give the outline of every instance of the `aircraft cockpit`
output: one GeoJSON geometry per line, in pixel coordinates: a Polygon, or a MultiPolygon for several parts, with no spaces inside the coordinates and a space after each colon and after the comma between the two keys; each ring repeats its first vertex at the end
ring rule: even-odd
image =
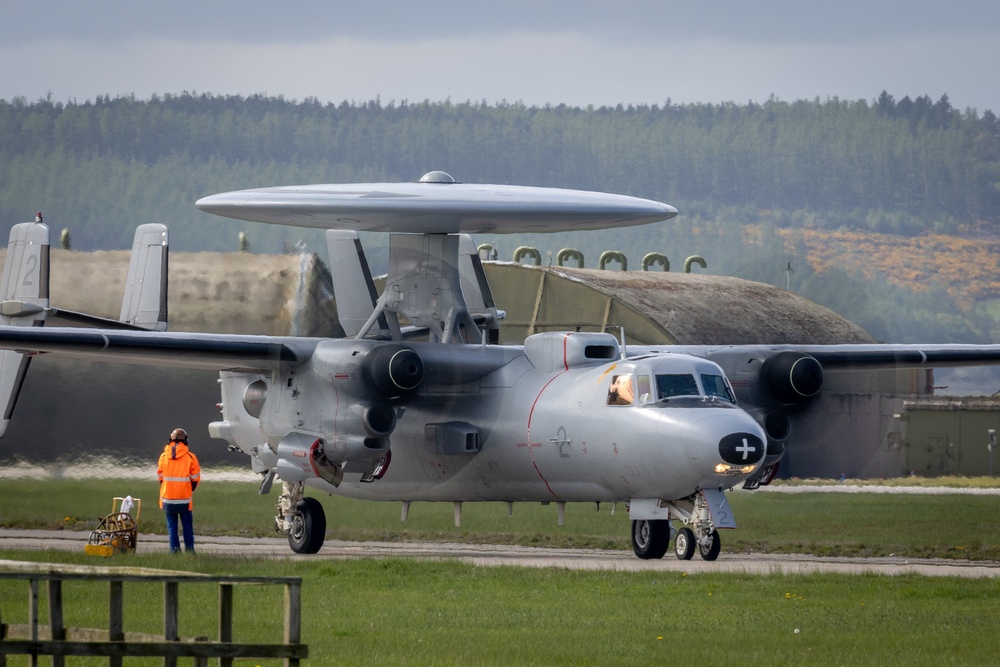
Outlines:
{"type": "Polygon", "coordinates": [[[625,372],[612,376],[607,395],[607,405],[652,405],[678,407],[696,407],[700,405],[736,405],[736,399],[728,380],[719,368],[714,365],[701,362],[693,364],[686,363],[682,365],[673,360],[669,367],[658,364],[648,369],[637,367],[629,372],[625,372]]]}

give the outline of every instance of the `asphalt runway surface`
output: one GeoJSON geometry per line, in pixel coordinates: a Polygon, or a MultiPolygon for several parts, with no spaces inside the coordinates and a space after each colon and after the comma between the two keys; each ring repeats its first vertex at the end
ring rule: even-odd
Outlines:
{"type": "MultiPolygon", "coordinates": [[[[723,552],[717,561],[705,562],[696,555],[691,561],[679,561],[670,553],[662,560],[643,561],[628,551],[550,548],[429,542],[352,542],[328,540],[318,554],[308,556],[294,555],[284,537],[252,538],[196,536],[196,549],[203,553],[278,559],[329,559],[387,558],[448,559],[484,566],[554,567],[579,570],[656,571],[686,572],[690,574],[716,572],[770,574],[824,573],[947,576],[974,578],[1000,577],[1000,562],[967,561],[946,559],[851,558],[780,554],[727,554],[723,533],[723,552]]],[[[0,529],[0,548],[82,551],[89,535],[88,531],[0,529]]],[[[867,493],[1000,495],[1000,489],[836,485],[770,486],[755,493],[867,493]]],[[[139,552],[166,552],[168,543],[164,535],[139,534],[138,547],[139,552]]],[[[245,471],[204,471],[203,478],[213,474],[220,481],[258,481],[259,477],[245,471]]],[[[47,471],[10,469],[9,476],[45,478],[47,471]]],[[[135,477],[149,478],[149,471],[142,469],[135,477]]]]}
{"type": "MultiPolygon", "coordinates": [[[[726,554],[724,550],[717,561],[707,563],[696,555],[691,561],[680,561],[669,553],[664,559],[644,561],[635,557],[631,552],[593,549],[568,549],[427,542],[352,542],[329,540],[317,555],[302,556],[291,551],[285,538],[251,538],[196,536],[196,550],[202,553],[290,560],[313,559],[409,558],[435,560],[453,560],[480,566],[550,567],[579,570],[652,571],[699,573],[803,574],[816,573],[946,576],[970,578],[1000,577],[1000,563],[938,559],[868,558],[849,558],[778,554],[726,554]]],[[[0,529],[0,548],[76,551],[82,552],[89,536],[88,531],[60,531],[0,529]]],[[[166,552],[168,539],[162,535],[140,534],[137,541],[138,552],[166,552]]]]}

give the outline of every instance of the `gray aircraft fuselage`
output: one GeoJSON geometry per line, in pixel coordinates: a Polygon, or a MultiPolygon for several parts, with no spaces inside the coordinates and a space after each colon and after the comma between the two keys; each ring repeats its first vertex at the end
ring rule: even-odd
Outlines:
{"type": "Polygon", "coordinates": [[[378,445],[357,443],[359,405],[377,405],[352,361],[373,345],[364,341],[325,341],[318,344],[309,362],[294,372],[273,378],[241,373],[223,373],[223,422],[228,439],[286,481],[300,481],[328,493],[373,500],[614,502],[642,498],[671,500],[690,496],[699,490],[730,487],[750,477],[764,459],[765,435],[757,422],[717,388],[728,386],[720,367],[709,361],[688,355],[664,355],[622,361],[615,338],[606,334],[537,334],[520,347],[487,348],[479,345],[446,345],[451,364],[438,361],[443,345],[410,342],[406,347],[427,360],[425,381],[400,405],[391,405],[394,426],[382,426],[378,445]],[[379,458],[391,450],[391,457],[382,477],[370,483],[361,481],[369,466],[346,470],[336,486],[324,479],[314,457],[320,454],[334,461],[379,458]],[[248,384],[266,382],[260,420],[246,412],[243,399],[248,384]],[[663,378],[689,377],[689,388],[672,397],[666,396],[663,378]],[[612,395],[612,384],[624,375],[631,385],[630,396],[612,395]],[[586,358],[586,349],[599,349],[600,358],[586,358]],[[474,370],[478,356],[487,370],[474,370]]]}

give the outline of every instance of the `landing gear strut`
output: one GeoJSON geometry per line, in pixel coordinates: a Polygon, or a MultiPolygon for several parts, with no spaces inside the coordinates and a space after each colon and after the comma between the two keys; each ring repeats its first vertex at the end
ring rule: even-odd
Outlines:
{"type": "Polygon", "coordinates": [[[685,525],[678,530],[674,542],[674,555],[681,560],[688,560],[692,558],[696,549],[704,560],[713,561],[717,559],[721,550],[721,540],[706,496],[711,494],[717,506],[716,512],[721,519],[730,521],[728,525],[724,522],[718,525],[732,528],[736,524],[731,522],[731,515],[725,497],[719,492],[703,491],[684,500],[670,503],[671,516],[680,518],[685,525]]]}
{"type": "Polygon", "coordinates": [[[304,484],[300,482],[292,484],[283,481],[282,492],[277,503],[277,514],[275,518],[275,527],[277,532],[287,534],[290,547],[297,554],[313,554],[319,551],[325,541],[326,525],[325,511],[319,501],[314,498],[304,497],[304,484]]]}

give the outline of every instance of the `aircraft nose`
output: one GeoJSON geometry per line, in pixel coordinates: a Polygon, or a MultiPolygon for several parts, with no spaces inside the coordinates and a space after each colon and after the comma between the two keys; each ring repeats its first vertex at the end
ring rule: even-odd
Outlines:
{"type": "Polygon", "coordinates": [[[750,472],[759,463],[763,460],[766,452],[766,445],[761,437],[754,433],[748,432],[728,433],[720,439],[718,445],[718,451],[721,461],[716,467],[716,472],[723,473],[733,470],[738,470],[742,472],[750,472]]]}
{"type": "Polygon", "coordinates": [[[714,478],[746,476],[752,473],[763,460],[766,453],[766,445],[765,436],[761,428],[753,418],[744,412],[732,412],[703,422],[703,436],[700,461],[714,478]]]}

